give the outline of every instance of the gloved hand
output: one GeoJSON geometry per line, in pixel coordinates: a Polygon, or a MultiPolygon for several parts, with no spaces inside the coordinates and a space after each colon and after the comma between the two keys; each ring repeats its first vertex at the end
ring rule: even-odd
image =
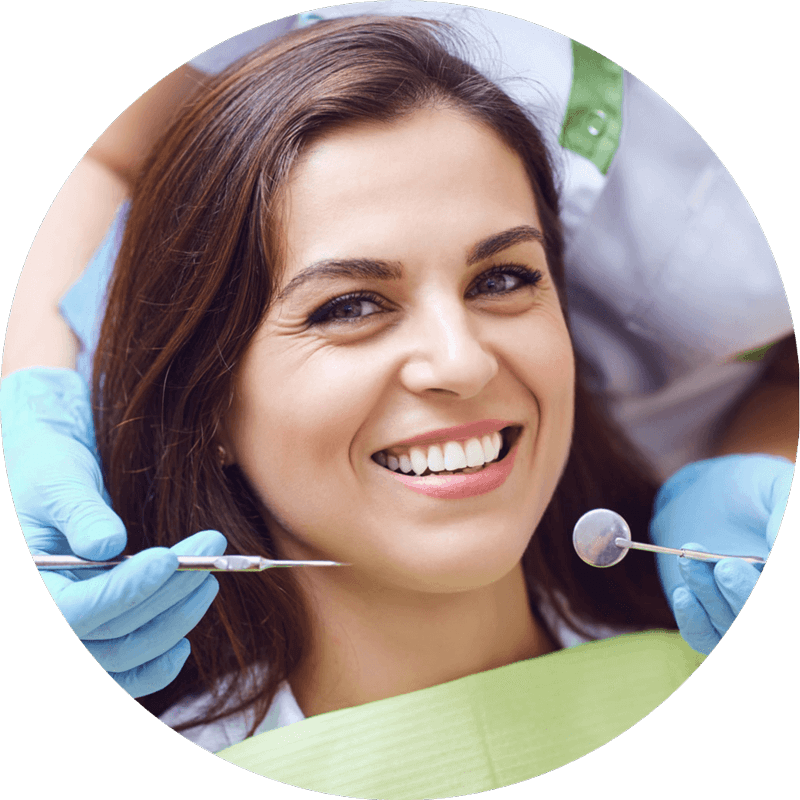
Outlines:
{"type": "MultiPolygon", "coordinates": [[[[766,558],[775,540],[787,503],[795,465],[783,458],[760,455],[732,455],[689,464],[667,480],[658,493],[650,528],[651,538],[655,544],[675,548],[688,548],[735,555],[753,555],[766,558]]],[[[702,562],[658,554],[657,563],[663,587],[672,607],[683,638],[697,651],[708,654],[728,629],[749,596],[761,572],[761,567],[732,559],[715,562],[702,562]]]]}
{"type": "MultiPolygon", "coordinates": [[[[91,560],[107,560],[119,554],[127,544],[124,526],[108,505],[96,452],[88,388],[78,373],[63,369],[33,368],[10,373],[0,387],[3,445],[12,496],[30,550],[36,554],[72,554],[91,560]]],[[[161,689],[174,679],[189,656],[189,643],[183,637],[197,624],[217,594],[218,583],[212,574],[199,572],[177,573],[177,555],[223,555],[226,539],[216,531],[202,531],[170,548],[151,548],[113,569],[61,571],[42,571],[42,577],[62,613],[90,651],[119,684],[135,698],[161,689]]]]}

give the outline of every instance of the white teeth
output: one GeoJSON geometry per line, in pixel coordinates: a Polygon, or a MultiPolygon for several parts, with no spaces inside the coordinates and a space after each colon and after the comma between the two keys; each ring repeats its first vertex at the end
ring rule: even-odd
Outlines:
{"type": "Polygon", "coordinates": [[[446,470],[451,471],[467,468],[467,459],[463,448],[458,442],[450,441],[445,444],[444,449],[444,465],[446,470]]]}
{"type": "Polygon", "coordinates": [[[428,447],[427,460],[428,468],[433,472],[445,471],[445,466],[444,455],[442,449],[439,445],[432,445],[428,447]]]}
{"type": "Polygon", "coordinates": [[[502,447],[502,437],[499,432],[495,432],[490,435],[484,435],[481,440],[487,462],[495,460],[497,458],[502,447]]]}
{"type": "Polygon", "coordinates": [[[466,466],[469,467],[481,466],[485,463],[486,459],[483,448],[480,441],[476,438],[467,440],[465,447],[466,466]]]}
{"type": "Polygon", "coordinates": [[[408,453],[391,454],[381,451],[375,454],[375,460],[381,465],[393,471],[401,471],[407,474],[413,472],[417,475],[421,475],[427,471],[436,472],[453,472],[458,470],[478,467],[496,460],[502,448],[503,440],[499,431],[479,438],[475,437],[464,442],[448,441],[442,445],[418,446],[411,447],[408,453]]]}
{"type": "Polygon", "coordinates": [[[413,470],[417,475],[421,475],[428,469],[427,455],[420,447],[413,447],[410,449],[409,456],[413,470]]]}

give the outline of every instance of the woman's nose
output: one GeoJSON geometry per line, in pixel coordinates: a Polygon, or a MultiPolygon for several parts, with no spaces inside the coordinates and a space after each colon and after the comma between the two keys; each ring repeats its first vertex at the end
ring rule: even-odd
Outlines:
{"type": "Polygon", "coordinates": [[[447,393],[465,399],[475,396],[487,385],[498,372],[498,362],[493,352],[481,340],[478,321],[471,319],[467,310],[455,304],[451,309],[441,304],[433,304],[422,320],[416,320],[416,329],[411,350],[402,367],[401,380],[407,389],[418,394],[429,392],[447,393]]]}

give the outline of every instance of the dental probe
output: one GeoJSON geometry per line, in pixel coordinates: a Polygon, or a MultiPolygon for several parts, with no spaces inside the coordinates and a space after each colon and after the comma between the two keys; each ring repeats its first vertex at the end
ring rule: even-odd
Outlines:
{"type": "Polygon", "coordinates": [[[766,564],[765,559],[757,556],[730,555],[710,553],[685,548],[677,549],[642,543],[632,541],[631,532],[624,518],[609,509],[595,509],[583,515],[576,524],[573,531],[573,545],[576,552],[583,561],[595,567],[610,567],[620,562],[631,549],[676,555],[683,558],[704,561],[716,561],[728,558],[733,558],[753,564],[766,564]]]}
{"type": "MultiPolygon", "coordinates": [[[[273,560],[258,556],[232,555],[228,556],[178,556],[179,567],[177,571],[242,572],[259,572],[266,569],[282,567],[307,566],[348,566],[334,561],[295,560],[273,560]]],[[[113,567],[122,563],[133,556],[126,556],[110,561],[90,561],[67,555],[33,555],[34,561],[38,569],[64,569],[113,567]]]]}

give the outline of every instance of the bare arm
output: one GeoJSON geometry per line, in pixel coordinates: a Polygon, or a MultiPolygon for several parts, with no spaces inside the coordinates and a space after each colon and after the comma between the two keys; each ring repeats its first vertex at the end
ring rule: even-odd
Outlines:
{"type": "Polygon", "coordinates": [[[761,380],[742,400],[723,423],[715,444],[714,455],[726,455],[740,453],[758,453],[782,456],[794,462],[797,456],[799,424],[798,361],[794,336],[789,336],[773,347],[766,356],[769,361],[761,380]]]}
{"type": "Polygon", "coordinates": [[[175,110],[203,79],[202,73],[185,65],[167,76],[135,102],[106,130],[78,164],[63,186],[40,227],[25,263],[11,309],[2,364],[3,376],[20,369],[37,366],[74,368],[78,349],[77,339],[60,315],[57,305],[63,295],[82,273],[107,230],[121,201],[128,195],[131,183],[142,161],[173,116],[175,110]]]}

